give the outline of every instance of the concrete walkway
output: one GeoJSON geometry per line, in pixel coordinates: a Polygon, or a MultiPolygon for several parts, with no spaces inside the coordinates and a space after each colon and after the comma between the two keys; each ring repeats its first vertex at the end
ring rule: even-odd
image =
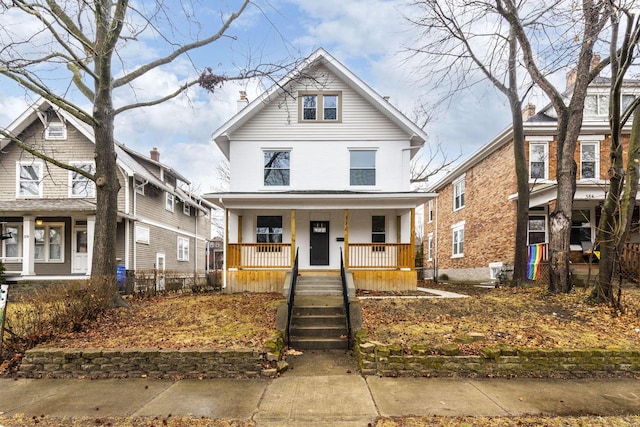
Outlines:
{"type": "Polygon", "coordinates": [[[640,414],[640,381],[629,379],[580,380],[396,378],[363,377],[357,373],[354,360],[343,351],[313,352],[288,358],[292,369],[277,379],[231,380],[227,379],[174,381],[146,379],[104,380],[58,380],[0,379],[0,415],[7,417],[17,414],[56,416],[184,416],[238,419],[252,419],[260,426],[324,426],[365,427],[379,416],[431,415],[510,416],[528,414],[563,415],[617,415],[640,414]]]}

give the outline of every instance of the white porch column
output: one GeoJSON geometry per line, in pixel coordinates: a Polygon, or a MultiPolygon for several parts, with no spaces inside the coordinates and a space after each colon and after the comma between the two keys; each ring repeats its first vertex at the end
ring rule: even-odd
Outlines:
{"type": "Polygon", "coordinates": [[[94,246],[95,224],[95,216],[93,215],[91,216],[87,216],[87,275],[91,275],[92,261],[94,246]]]}
{"type": "Polygon", "coordinates": [[[23,216],[23,227],[22,258],[22,276],[31,276],[35,275],[34,262],[35,253],[34,230],[35,220],[34,216],[23,216]]]}

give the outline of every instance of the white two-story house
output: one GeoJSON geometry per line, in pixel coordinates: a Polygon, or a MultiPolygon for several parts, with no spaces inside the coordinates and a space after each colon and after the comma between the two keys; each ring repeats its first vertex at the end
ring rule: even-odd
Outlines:
{"type": "Polygon", "coordinates": [[[286,273],[292,269],[297,252],[299,270],[339,271],[342,258],[347,270],[352,271],[356,288],[383,290],[415,289],[417,280],[414,257],[415,209],[429,199],[431,195],[410,191],[410,161],[426,141],[426,133],[323,49],[319,49],[285,78],[243,108],[213,134],[212,138],[230,163],[230,192],[207,195],[203,197],[225,210],[225,287],[231,291],[281,291],[286,273]]]}

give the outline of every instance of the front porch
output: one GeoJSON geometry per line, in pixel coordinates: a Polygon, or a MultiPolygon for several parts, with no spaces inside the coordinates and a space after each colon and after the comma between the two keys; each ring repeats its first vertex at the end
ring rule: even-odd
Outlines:
{"type": "Polygon", "coordinates": [[[339,261],[342,256],[346,270],[352,273],[356,289],[401,291],[415,289],[417,285],[417,273],[415,267],[415,207],[405,209],[379,209],[373,212],[359,209],[348,209],[325,211],[310,209],[289,209],[227,211],[226,222],[224,289],[228,292],[282,292],[287,274],[292,270],[297,250],[299,253],[299,270],[302,275],[311,272],[339,273],[339,261]],[[273,224],[267,226],[264,218],[268,218],[273,224]],[[278,242],[264,240],[283,240],[278,242]]]}

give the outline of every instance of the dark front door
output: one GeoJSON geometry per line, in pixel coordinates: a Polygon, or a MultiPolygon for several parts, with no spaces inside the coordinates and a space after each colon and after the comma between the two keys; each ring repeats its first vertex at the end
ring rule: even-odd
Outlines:
{"type": "Polygon", "coordinates": [[[329,265],[329,221],[311,221],[310,226],[310,265],[329,265]]]}

